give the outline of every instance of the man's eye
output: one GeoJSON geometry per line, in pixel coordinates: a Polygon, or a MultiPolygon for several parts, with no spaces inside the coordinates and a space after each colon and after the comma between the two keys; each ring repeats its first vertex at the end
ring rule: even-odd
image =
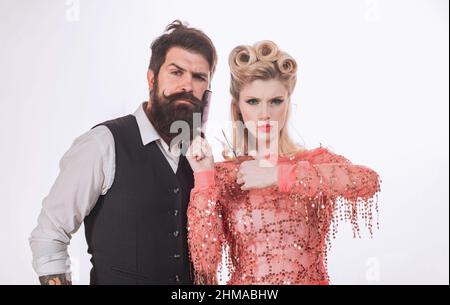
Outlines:
{"type": "Polygon", "coordinates": [[[174,70],[176,71],[172,71],[171,74],[177,76],[181,76],[182,74],[182,72],[178,70],[174,70]]]}
{"type": "Polygon", "coordinates": [[[279,105],[284,102],[283,100],[279,99],[274,99],[270,102],[275,105],[279,105]]]}
{"type": "Polygon", "coordinates": [[[255,105],[259,102],[255,99],[250,99],[246,101],[249,105],[255,105]]]}
{"type": "Polygon", "coordinates": [[[196,78],[198,80],[202,81],[206,81],[206,79],[204,77],[200,76],[194,76],[194,78],[196,78]]]}

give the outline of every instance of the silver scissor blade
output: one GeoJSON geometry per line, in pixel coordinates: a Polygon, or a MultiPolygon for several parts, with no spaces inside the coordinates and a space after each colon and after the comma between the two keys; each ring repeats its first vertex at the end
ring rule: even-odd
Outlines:
{"type": "Polygon", "coordinates": [[[227,138],[225,133],[222,128],[222,133],[229,147],[233,153],[236,159],[238,158],[237,154],[233,148],[228,140],[228,138],[227,138]]]}

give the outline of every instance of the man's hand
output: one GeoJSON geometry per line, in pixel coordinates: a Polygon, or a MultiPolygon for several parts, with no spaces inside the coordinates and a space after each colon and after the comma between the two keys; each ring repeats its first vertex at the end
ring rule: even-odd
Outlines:
{"type": "Polygon", "coordinates": [[[55,274],[53,275],[48,275],[39,277],[39,278],[41,285],[72,285],[72,282],[66,276],[66,274],[55,274]]]}
{"type": "Polygon", "coordinates": [[[278,178],[278,168],[275,164],[271,164],[266,160],[251,160],[242,162],[240,166],[237,174],[237,178],[236,182],[242,185],[241,188],[243,190],[247,190],[257,188],[263,188],[272,186],[277,184],[278,178]]]}

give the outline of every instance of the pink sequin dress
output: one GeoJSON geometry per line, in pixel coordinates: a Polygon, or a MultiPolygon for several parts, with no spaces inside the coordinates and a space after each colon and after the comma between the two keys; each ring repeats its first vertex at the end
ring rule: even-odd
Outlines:
{"type": "Polygon", "coordinates": [[[371,235],[374,216],[378,211],[376,195],[380,190],[380,181],[377,173],[368,167],[355,165],[342,156],[332,153],[328,149],[320,147],[315,149],[302,151],[291,157],[281,157],[278,161],[278,184],[271,187],[246,191],[241,190],[235,179],[240,164],[233,161],[216,163],[214,170],[195,173],[195,185],[191,192],[191,198],[188,209],[188,240],[191,258],[195,271],[195,284],[216,284],[218,268],[224,254],[229,273],[229,284],[329,284],[329,279],[326,266],[326,253],[331,239],[336,234],[338,221],[349,220],[352,224],[354,236],[359,235],[359,219],[362,218],[371,235]]]}

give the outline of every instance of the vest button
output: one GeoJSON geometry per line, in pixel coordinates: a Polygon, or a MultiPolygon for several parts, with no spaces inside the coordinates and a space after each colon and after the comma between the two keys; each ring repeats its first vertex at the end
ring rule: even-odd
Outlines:
{"type": "Polygon", "coordinates": [[[174,210],[173,214],[175,215],[173,216],[178,216],[179,212],[177,209],[175,210],[174,210]]]}
{"type": "Polygon", "coordinates": [[[173,232],[173,236],[176,237],[179,235],[179,231],[177,230],[173,232]]]}
{"type": "Polygon", "coordinates": [[[176,194],[180,191],[180,188],[177,187],[173,189],[173,193],[176,194]]]}
{"type": "Polygon", "coordinates": [[[176,259],[179,259],[181,257],[180,254],[175,254],[172,256],[176,259]]]}
{"type": "Polygon", "coordinates": [[[180,276],[179,275],[175,275],[175,280],[176,282],[180,282],[180,276]]]}

